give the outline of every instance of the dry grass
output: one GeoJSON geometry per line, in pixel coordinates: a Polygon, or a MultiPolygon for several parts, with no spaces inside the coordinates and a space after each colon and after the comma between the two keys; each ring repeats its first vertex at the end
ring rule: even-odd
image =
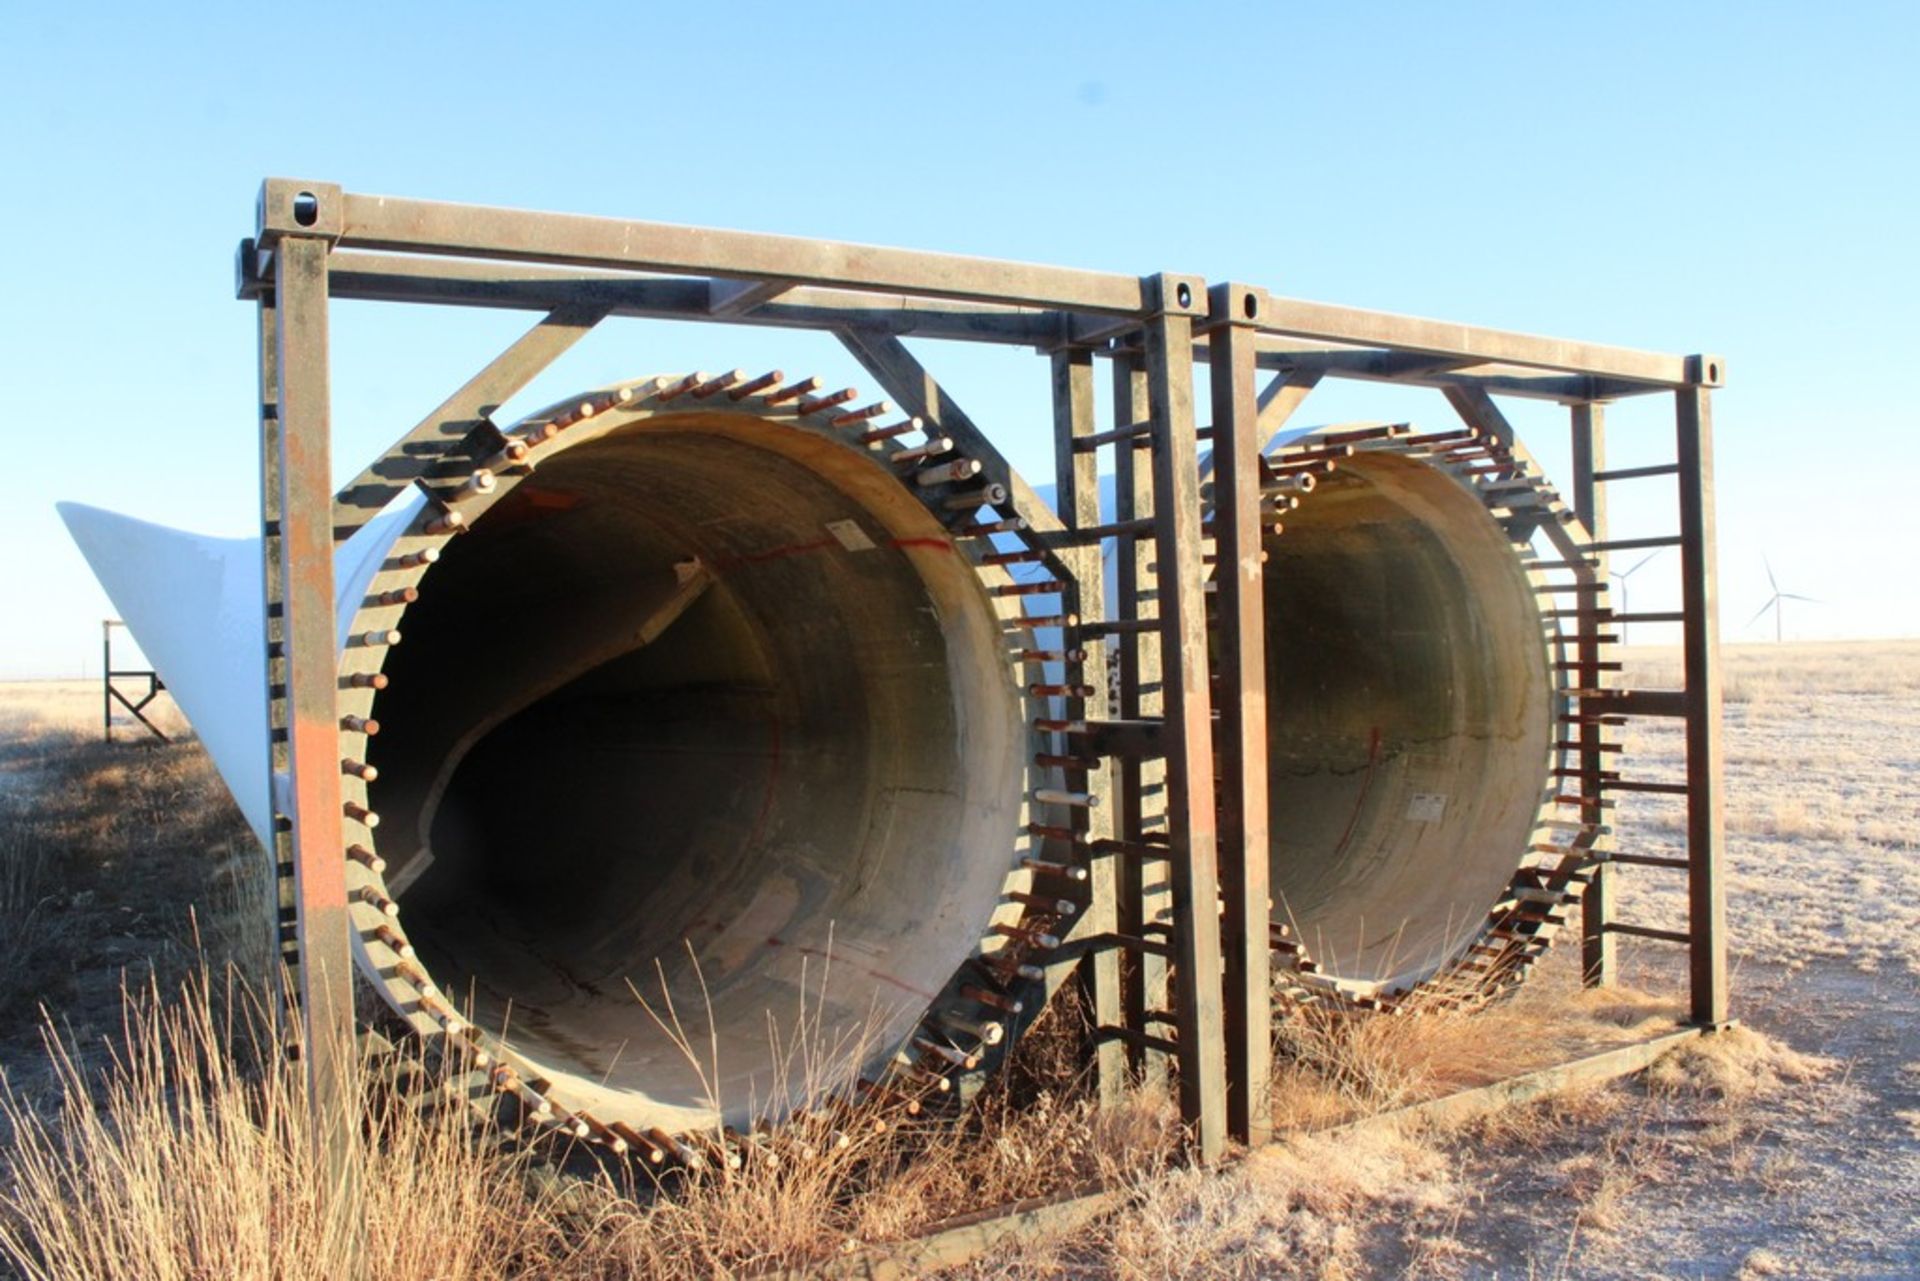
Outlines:
{"type": "Polygon", "coordinates": [[[1443,1152],[1427,1140],[1387,1128],[1366,1133],[1303,1139],[1263,1150],[1224,1175],[1185,1169],[1148,1187],[1137,1205],[1098,1233],[1098,1244],[1115,1277],[1136,1281],[1173,1277],[1347,1276],[1357,1263],[1359,1226],[1367,1215],[1389,1210],[1405,1215],[1446,1210],[1459,1196],[1443,1152]]]}
{"type": "MultiPolygon", "coordinates": [[[[264,973],[267,880],[258,853],[203,754],[193,745],[100,744],[95,689],[81,686],[0,687],[0,923],[8,953],[0,1068],[12,1072],[0,1109],[0,1274],[33,1278],[331,1278],[342,1274],[345,1243],[327,1229],[303,1073],[278,1052],[275,1024],[242,983],[209,984],[207,973],[264,973]],[[24,1044],[36,1003],[51,1009],[43,1046],[24,1044]]],[[[742,1170],[715,1165],[676,1178],[664,1197],[645,1174],[572,1157],[567,1180],[552,1178],[552,1150],[521,1151],[508,1135],[485,1131],[465,1107],[414,1108],[366,1069],[353,1133],[366,1193],[351,1215],[369,1277],[726,1277],[832,1257],[856,1243],[898,1238],[955,1213],[1102,1178],[1145,1177],[1177,1149],[1177,1121],[1165,1097],[1142,1094],[1127,1107],[1099,1113],[1065,1070],[1076,1034],[1071,1007],[1050,1014],[1021,1047],[1025,1079],[992,1088],[962,1125],[899,1121],[883,1133],[825,1113],[780,1128],[742,1170]]],[[[808,1039],[804,1014],[786,1042],[812,1080],[848,1072],[863,1052],[808,1039]]]]}
{"type": "MultiPolygon", "coordinates": [[[[1736,646],[1726,650],[1728,891],[1740,907],[1732,940],[1736,954],[1798,967],[1820,957],[1843,958],[1865,972],[1896,968],[1920,976],[1920,860],[1913,856],[1920,833],[1920,757],[1912,748],[1912,721],[1920,700],[1920,641],[1736,646]]],[[[1617,824],[1637,853],[1675,856],[1684,840],[1683,810],[1673,797],[1622,795],[1617,824]]],[[[1626,727],[1624,767],[1638,778],[1677,779],[1682,775],[1683,747],[1679,723],[1641,718],[1626,727]]],[[[1636,873],[1622,877],[1622,918],[1667,929],[1684,926],[1681,878],[1636,873]]],[[[1629,651],[1628,686],[1670,688],[1678,682],[1678,655],[1670,650],[1629,651]]]]}
{"type": "Polygon", "coordinates": [[[1677,1001],[1618,988],[1596,991],[1582,989],[1563,971],[1547,971],[1530,983],[1516,998],[1480,1010],[1438,1009],[1387,1016],[1356,1017],[1313,1007],[1293,1011],[1279,1019],[1273,1105],[1277,1130],[1315,1129],[1422,1102],[1647,1037],[1676,1025],[1683,1013],[1677,1001]]]}
{"type": "Polygon", "coordinates": [[[104,743],[99,738],[97,688],[56,683],[43,687],[0,686],[0,927],[7,952],[9,981],[0,988],[0,1019],[29,1017],[36,1003],[61,1008],[80,1001],[111,1005],[119,967],[158,965],[170,984],[185,974],[200,946],[258,968],[266,947],[259,860],[234,855],[254,848],[253,839],[203,752],[193,743],[104,743]],[[198,939],[189,911],[197,903],[206,932],[198,939]],[[107,992],[87,990],[87,979],[106,975],[107,992]]]}
{"type": "MultiPolygon", "coordinates": [[[[709,1278],[750,1275],[771,1266],[802,1267],[867,1242],[895,1239],[963,1211],[1098,1180],[1145,1179],[1160,1171],[1173,1150],[1179,1126],[1167,1101],[1143,1095],[1121,1108],[1102,1112],[1078,1095],[1043,1095],[1015,1108],[1002,1092],[958,1125],[900,1119],[884,1131],[829,1110],[808,1115],[767,1135],[741,1169],[717,1161],[673,1178],[665,1196],[642,1174],[577,1158],[567,1179],[553,1177],[551,1149],[523,1149],[457,1102],[393,1092],[379,1060],[361,1064],[351,1157],[363,1172],[361,1196],[349,1216],[368,1278],[611,1277],[709,1278]]],[[[240,985],[216,989],[200,974],[167,1001],[151,986],[127,994],[125,1030],[97,1078],[49,1028],[58,1090],[52,1107],[7,1089],[0,1108],[14,1131],[0,1183],[0,1257],[30,1281],[340,1277],[348,1267],[349,1243],[329,1227],[325,1178],[309,1158],[316,1137],[303,1070],[277,1051],[279,1026],[240,985]]]]}
{"type": "MultiPolygon", "coordinates": [[[[179,999],[162,1001],[155,987],[128,993],[125,1031],[107,1071],[95,1081],[70,1049],[49,1036],[59,1087],[58,1107],[45,1117],[10,1089],[0,1103],[15,1130],[0,1200],[0,1254],[32,1281],[60,1278],[333,1277],[347,1274],[349,1240],[327,1228],[325,1179],[312,1159],[315,1123],[300,1068],[272,1049],[279,1041],[258,1004],[194,978],[179,999]]],[[[367,1191],[350,1218],[373,1277],[478,1278],[502,1275],[502,1264],[549,1257],[560,1242],[549,1207],[517,1177],[521,1158],[490,1151],[455,1112],[423,1117],[388,1097],[348,1125],[367,1191]]]]}
{"type": "MultiPolygon", "coordinates": [[[[1223,1173],[1170,1168],[1178,1124],[1165,1097],[1142,1094],[1120,1109],[1101,1112],[1080,1092],[992,1092],[963,1125],[899,1123],[884,1133],[823,1113],[775,1131],[742,1170],[713,1163],[678,1180],[666,1197],[627,1175],[592,1166],[584,1180],[537,1179],[527,1152],[489,1142],[462,1108],[418,1109],[363,1081],[368,1120],[355,1152],[367,1173],[358,1223],[369,1276],[725,1277],[806,1265],[867,1243],[900,1239],[956,1213],[1097,1181],[1134,1187],[1134,1205],[1071,1241],[1030,1240],[962,1275],[1050,1276],[1074,1268],[1096,1276],[1270,1275],[1277,1266],[1329,1276],[1354,1268],[1366,1217],[1388,1212],[1424,1226],[1408,1242],[1431,1269],[1453,1257],[1444,1223],[1463,1212],[1444,1132],[1414,1127],[1298,1136],[1223,1173]]],[[[269,1049],[279,1041],[257,1003],[194,979],[168,1003],[146,988],[128,999],[125,1033],[98,1081],[57,1041],[58,1106],[42,1116],[16,1094],[4,1107],[16,1130],[0,1213],[0,1250],[28,1279],[338,1276],[343,1245],[328,1235],[316,1173],[302,1158],[313,1141],[301,1072],[269,1049]]],[[[1482,1082],[1519,1065],[1487,1051],[1526,1032],[1529,1060],[1553,1060],[1595,1040],[1629,1039],[1670,1018],[1668,1006],[1632,995],[1541,992],[1474,1017],[1450,1013],[1301,1022],[1288,1033],[1275,1110],[1287,1125],[1372,1113],[1482,1082]]],[[[1590,1097],[1469,1122],[1479,1137],[1528,1135],[1597,1116],[1590,1097]]],[[[1720,1056],[1676,1069],[1675,1083],[1733,1094],[1779,1058],[1720,1056]]],[[[1592,1174],[1569,1170],[1584,1220],[1603,1227],[1614,1202],[1638,1185],[1617,1161],[1592,1174]]],[[[1051,1014],[1028,1053],[1064,1059],[1075,1029],[1051,1014]]]]}
{"type": "MultiPolygon", "coordinates": [[[[35,701],[0,692],[0,765],[12,779],[8,854],[20,919],[43,909],[57,916],[37,963],[9,988],[24,996],[52,992],[56,1008],[119,1000],[122,969],[162,976],[136,983],[105,1051],[101,1030],[56,1037],[49,1080],[9,1091],[5,1118],[14,1130],[0,1184],[0,1253],[29,1278],[330,1277],[339,1274],[343,1244],[327,1235],[301,1071],[270,1048],[279,1042],[258,1003],[206,983],[185,912],[156,920],[155,903],[200,903],[216,957],[260,955],[243,947],[264,886],[229,802],[196,749],[99,745],[93,739],[91,690],[35,701]],[[102,929],[132,916],[146,952],[101,957],[102,929]],[[113,884],[138,864],[140,885],[113,884]],[[93,987],[60,980],[93,972],[93,987]]],[[[1308,1140],[1219,1176],[1169,1169],[1179,1125],[1166,1097],[1142,1092],[1118,1110],[1098,1111],[1074,1079],[1075,1009],[1065,1005],[1024,1038],[1015,1071],[960,1123],[897,1124],[883,1134],[824,1115],[781,1128],[742,1170],[709,1164],[659,1196],[646,1178],[574,1161],[579,1179],[532,1178],[546,1166],[474,1129],[463,1108],[415,1109],[367,1079],[357,1155],[368,1175],[356,1215],[370,1276],[731,1277],[838,1256],[853,1245],[899,1239],[959,1212],[1099,1181],[1137,1187],[1140,1207],[1017,1265],[1026,1270],[1085,1265],[1104,1275],[1188,1274],[1248,1240],[1247,1259],[1346,1257],[1353,1216],[1385,1196],[1411,1210],[1445,1201],[1425,1179],[1443,1170],[1425,1139],[1308,1140]],[[1344,1155],[1338,1179],[1324,1170],[1336,1146],[1344,1155]]],[[[1486,1031],[1459,1015],[1304,1022],[1290,1029],[1282,1075],[1294,1102],[1275,1102],[1288,1123],[1353,1115],[1489,1078],[1486,1031]]],[[[804,1046],[810,1073],[834,1072],[833,1054],[804,1046]]],[[[1500,1038],[1531,1015],[1491,1011],[1500,1038]]],[[[1536,1038],[1543,1057],[1562,1042],[1536,1038]]]]}
{"type": "MultiPolygon", "coordinates": [[[[1068,1240],[1025,1240],[958,1273],[975,1277],[1324,1276],[1477,1274],[1464,1229],[1485,1211],[1459,1173],[1464,1151],[1552,1150],[1551,1181],[1577,1234],[1613,1235],[1633,1203],[1688,1160],[1709,1160],[1776,1196],[1803,1185],[1808,1172],[1762,1142],[1745,1115],[1754,1101],[1831,1069],[1748,1033],[1713,1039],[1659,1066],[1646,1087],[1596,1087],[1454,1124],[1300,1135],[1222,1173],[1171,1168],[1178,1125],[1164,1096],[1146,1094],[1103,1114],[1067,1079],[1075,1033],[1070,1010],[1055,1013],[1022,1046],[1023,1065],[960,1125],[898,1124],[882,1134],[825,1115],[782,1128],[741,1171],[709,1165],[658,1196],[647,1179],[575,1161],[576,1178],[556,1182],[526,1152],[475,1129],[461,1108],[414,1109],[368,1080],[359,1143],[369,1194],[355,1215],[372,1276],[725,1277],[833,1258],[857,1244],[900,1239],[955,1213],[1100,1179],[1134,1189],[1130,1207],[1068,1240]],[[1663,1107],[1687,1112],[1684,1140],[1653,1119],[1663,1107]],[[1378,1262],[1382,1221],[1400,1235],[1391,1266],[1378,1262]],[[1599,1136],[1568,1151],[1567,1134],[1599,1136]]],[[[57,1041],[46,1079],[0,1044],[16,1075],[0,1123],[16,1130],[0,1157],[0,1265],[30,1277],[338,1276],[341,1247],[320,1217],[302,1075],[277,1054],[258,1005],[205,983],[184,903],[202,904],[209,953],[258,968],[260,933],[240,928],[264,886],[237,817],[197,748],[100,747],[93,687],[0,687],[0,913],[15,1021],[39,998],[80,1024],[57,1041]],[[131,966],[144,980],[119,1014],[120,973],[131,966]]],[[[1447,1012],[1355,1019],[1303,1012],[1283,1024],[1273,1107],[1280,1127],[1311,1132],[1643,1036],[1678,1012],[1668,1003],[1620,992],[1588,994],[1549,970],[1514,1001],[1471,1016],[1447,1012]]],[[[1801,766],[1824,781],[1803,793],[1732,797],[1737,895],[1753,892],[1738,878],[1809,875],[1766,866],[1790,845],[1826,840],[1854,849],[1909,849],[1905,809],[1920,813],[1909,779],[1876,782],[1877,817],[1854,813],[1831,777],[1872,765],[1872,749],[1850,739],[1804,743],[1801,766]]],[[[1770,736],[1809,735],[1795,682],[1735,653],[1737,743],[1760,770],[1770,736]]],[[[1812,665],[1833,691],[1856,690],[1866,723],[1893,687],[1920,689],[1920,647],[1894,648],[1861,665],[1853,657],[1812,665]]],[[[1891,918],[1866,943],[1895,957],[1920,955],[1891,918]]],[[[1854,865],[1905,907],[1901,866],[1854,865]]],[[[1647,924],[1667,904],[1645,876],[1627,889],[1647,924]]],[[[1636,744],[1657,770],[1678,760],[1661,727],[1636,744]]],[[[1627,816],[1623,828],[1670,841],[1676,829],[1655,812],[1627,816]]],[[[1756,1251],[1746,1274],[1766,1275],[1767,1259],[1756,1251]]]]}
{"type": "MultiPolygon", "coordinates": [[[[262,865],[220,784],[196,746],[99,742],[97,686],[0,686],[0,921],[9,961],[0,1014],[9,1028],[33,1024],[36,1003],[57,1011],[62,1030],[44,1056],[18,1044],[0,1060],[14,1069],[0,1128],[13,1131],[0,1176],[0,1256],[31,1277],[339,1276],[341,1248],[319,1217],[304,1080],[280,1055],[259,1005],[209,990],[194,945],[260,974],[265,940],[262,865]],[[208,937],[198,938],[187,905],[198,903],[208,937]],[[130,969],[137,978],[123,1009],[121,988],[130,969]]],[[[1031,1127],[1051,1127],[1066,1150],[1059,1177],[1085,1178],[1140,1128],[1166,1130],[1165,1108],[1096,1120],[1077,1099],[1043,1098],[1017,1121],[977,1121],[969,1131],[857,1132],[841,1143],[822,1124],[793,1126],[778,1138],[781,1162],[693,1176],[674,1199],[657,1200],[606,1175],[560,1194],[527,1181],[528,1158],[487,1144],[459,1110],[422,1114],[370,1090],[359,1158],[368,1171],[366,1200],[355,1213],[374,1276],[625,1275],[707,1276],[832,1253],[844,1241],[898,1233],[989,1196],[1026,1194],[1045,1178],[1031,1127]],[[908,1163],[916,1149],[936,1159],[908,1163]]],[[[1138,1150],[1167,1152],[1171,1135],[1138,1150]]]]}
{"type": "Polygon", "coordinates": [[[1654,1065],[1647,1074],[1647,1081],[1655,1089],[1696,1095],[1737,1105],[1779,1091],[1786,1086],[1824,1079],[1839,1067],[1832,1059],[1805,1054],[1745,1026],[1736,1025],[1714,1035],[1687,1042],[1654,1065]]]}
{"type": "MultiPolygon", "coordinates": [[[[1725,1179],[1749,1180],[1762,1195],[1784,1196],[1804,1188],[1807,1173],[1751,1121],[1760,1103],[1830,1077],[1838,1065],[1799,1053],[1755,1032],[1740,1029],[1677,1049],[1644,1078],[1580,1085],[1525,1105],[1435,1119],[1415,1115],[1292,1135],[1223,1171],[1180,1169],[1138,1183],[1128,1207],[1070,1240],[1016,1240],[949,1276],[976,1279],[1223,1277],[1507,1276],[1465,1230],[1488,1215],[1487,1198],[1503,1195],[1474,1182],[1467,1168],[1488,1158],[1511,1167],[1535,1210],[1524,1221],[1524,1276],[1581,1276],[1579,1265],[1642,1218],[1647,1198],[1666,1197],[1689,1169],[1710,1161],[1725,1179]],[[1556,1236],[1564,1242],[1556,1254],[1540,1252],[1556,1236]]],[[[1617,1029],[1632,1028],[1643,1014],[1664,1022],[1659,1003],[1633,996],[1591,1019],[1617,1029]]],[[[1448,1062],[1455,1032],[1445,1027],[1415,1059],[1448,1062]]],[[[1401,1060],[1424,1034],[1407,1029],[1393,1055],[1401,1060]]],[[[1396,1068],[1377,1074],[1381,1083],[1405,1082],[1396,1068]]],[[[1385,1097],[1405,1098],[1398,1086],[1385,1097]]]]}

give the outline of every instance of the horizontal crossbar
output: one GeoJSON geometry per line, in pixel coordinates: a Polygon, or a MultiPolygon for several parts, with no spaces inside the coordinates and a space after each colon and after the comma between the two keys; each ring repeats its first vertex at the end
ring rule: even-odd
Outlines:
{"type": "Polygon", "coordinates": [[[1630,925],[1616,922],[1608,922],[1603,927],[1605,932],[1619,935],[1680,944],[1684,945],[1693,942],[1690,933],[1630,925]]]}

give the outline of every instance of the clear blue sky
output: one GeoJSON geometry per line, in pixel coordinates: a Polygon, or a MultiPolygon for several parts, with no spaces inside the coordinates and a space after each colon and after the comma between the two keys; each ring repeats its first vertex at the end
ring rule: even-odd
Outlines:
{"type": "MultiPolygon", "coordinates": [[[[69,497],[219,534],[253,529],[256,504],[252,309],[231,299],[231,257],[266,174],[339,182],[349,189],[811,235],[1143,273],[1169,269],[1248,280],[1286,294],[1671,351],[1724,354],[1732,384],[1717,400],[1724,619],[1729,640],[1771,634],[1745,622],[1766,597],[1764,554],[1787,589],[1822,598],[1787,615],[1790,636],[1920,635],[1915,396],[1903,383],[1920,330],[1920,22],[1912,5],[1439,5],[608,5],[39,6],[1,5],[0,398],[8,481],[0,512],[0,676],[71,675],[95,660],[104,601],[51,509],[69,497]]],[[[524,317],[344,304],[336,309],[336,469],[350,473],[520,330],[524,317]]],[[[774,366],[867,384],[852,362],[819,336],[620,321],[572,352],[521,404],[620,377],[693,367],[774,366]]],[[[1044,363],[1028,353],[931,348],[923,354],[1032,479],[1048,479],[1044,363]]],[[[1351,384],[1315,395],[1300,421],[1393,417],[1447,426],[1439,397],[1351,384]]],[[[1616,459],[1667,452],[1665,402],[1616,412],[1616,459]]],[[[1565,458],[1560,411],[1516,408],[1516,419],[1550,464],[1565,458]]],[[[1670,553],[1634,579],[1635,606],[1669,596],[1670,553]]],[[[1628,505],[1621,533],[1659,531],[1628,505]]]]}

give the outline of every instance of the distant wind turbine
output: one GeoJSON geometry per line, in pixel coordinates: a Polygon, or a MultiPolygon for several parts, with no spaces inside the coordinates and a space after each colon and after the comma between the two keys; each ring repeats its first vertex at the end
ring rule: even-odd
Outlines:
{"type": "MultiPolygon", "coordinates": [[[[1618,601],[1617,612],[1623,614],[1628,613],[1628,603],[1627,580],[1652,560],[1660,555],[1660,551],[1656,550],[1643,557],[1630,568],[1622,572],[1609,572],[1609,576],[1618,582],[1618,601]]],[[[1622,623],[1620,636],[1623,646],[1627,643],[1629,626],[1622,623]]]]}
{"type": "Polygon", "coordinates": [[[1789,599],[1810,603],[1819,603],[1816,599],[1796,594],[1783,592],[1779,587],[1767,558],[1762,555],[1770,587],[1773,593],[1771,597],[1749,621],[1748,626],[1762,617],[1771,609],[1774,614],[1776,629],[1776,643],[1780,643],[1783,637],[1782,622],[1782,602],[1789,599]]]}

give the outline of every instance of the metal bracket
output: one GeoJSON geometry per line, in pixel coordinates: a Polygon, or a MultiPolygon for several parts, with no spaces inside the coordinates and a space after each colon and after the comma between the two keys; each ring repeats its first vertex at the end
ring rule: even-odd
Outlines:
{"type": "Polygon", "coordinates": [[[1206,318],[1195,326],[1195,333],[1204,335],[1225,326],[1257,328],[1271,307],[1271,295],[1265,288],[1226,281],[1208,289],[1208,304],[1206,318]]]}
{"type": "Polygon", "coordinates": [[[1208,314],[1208,294],[1204,277],[1170,273],[1160,273],[1141,278],[1145,296],[1147,317],[1178,316],[1201,318],[1208,314]]]}
{"type": "Polygon", "coordinates": [[[1694,385],[1707,388],[1719,388],[1725,385],[1726,363],[1722,357],[1710,354],[1696,354],[1686,357],[1688,381],[1694,385]]]}
{"type": "Polygon", "coordinates": [[[256,240],[261,247],[270,248],[281,236],[309,236],[337,242],[344,233],[344,193],[338,184],[270,178],[263,183],[256,204],[256,240]]]}

